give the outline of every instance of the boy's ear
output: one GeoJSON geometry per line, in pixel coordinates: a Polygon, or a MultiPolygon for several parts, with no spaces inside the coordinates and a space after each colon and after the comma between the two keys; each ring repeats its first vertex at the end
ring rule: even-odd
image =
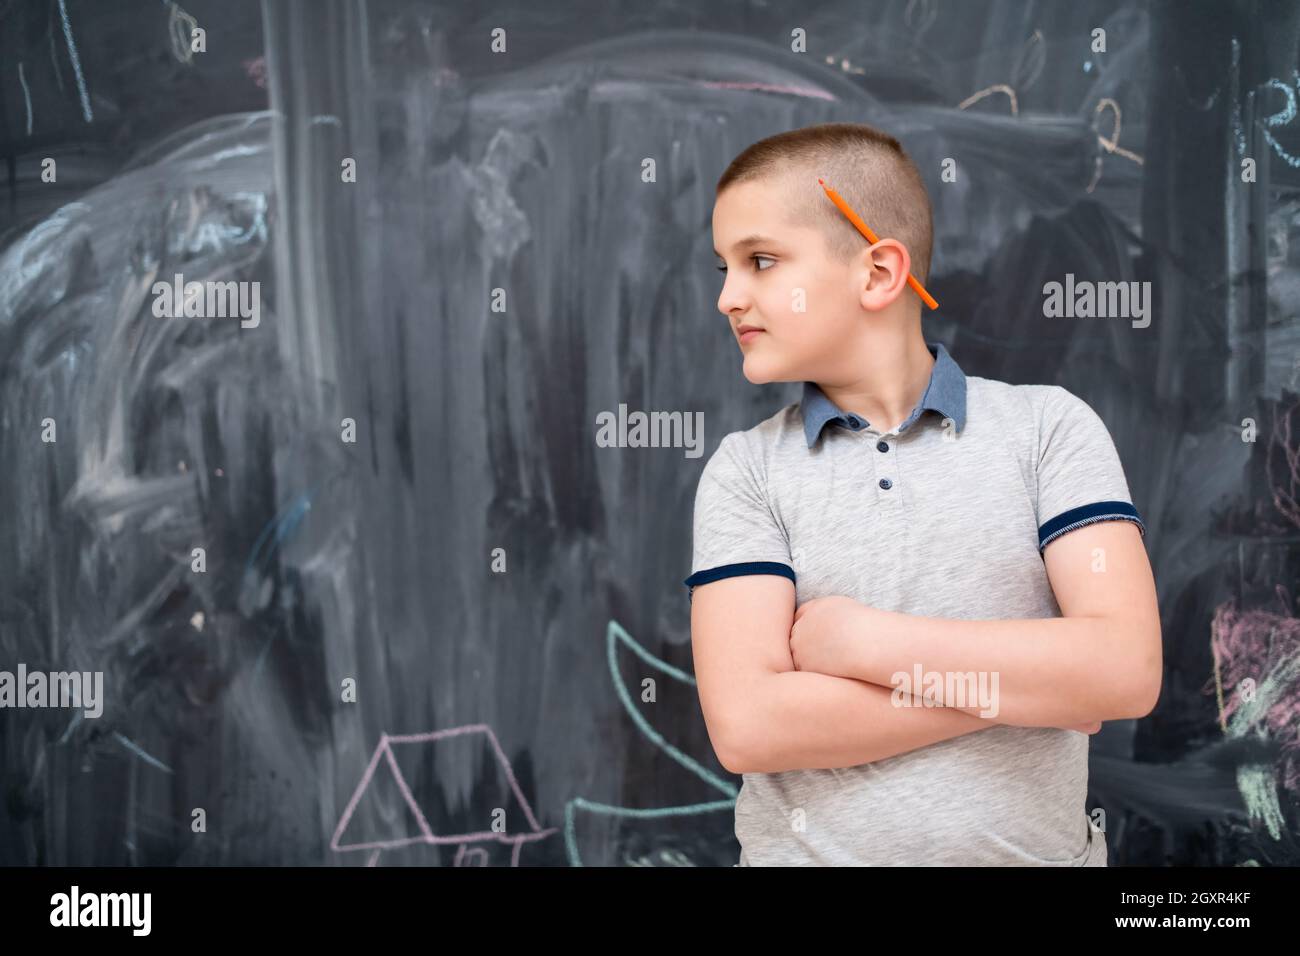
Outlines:
{"type": "Polygon", "coordinates": [[[864,251],[863,266],[872,276],[862,290],[864,308],[877,309],[887,306],[906,288],[910,265],[910,255],[906,247],[901,241],[890,238],[882,238],[864,251]]]}
{"type": "Polygon", "coordinates": [[[901,241],[890,238],[882,238],[867,248],[873,265],[885,269],[890,272],[901,271],[904,283],[911,267],[910,254],[906,247],[901,241]]]}
{"type": "Polygon", "coordinates": [[[897,239],[892,239],[887,237],[866,247],[871,256],[872,262],[879,266],[884,257],[890,261],[887,267],[892,270],[897,266],[892,264],[894,258],[900,259],[907,268],[911,269],[911,252],[897,239]]]}

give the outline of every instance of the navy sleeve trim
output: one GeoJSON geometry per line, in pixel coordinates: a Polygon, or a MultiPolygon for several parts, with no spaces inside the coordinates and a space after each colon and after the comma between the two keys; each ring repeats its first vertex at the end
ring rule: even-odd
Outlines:
{"type": "Polygon", "coordinates": [[[693,597],[693,587],[729,577],[759,574],[772,574],[785,577],[795,583],[796,579],[794,570],[786,564],[778,562],[759,561],[736,563],[696,572],[684,580],[684,584],[689,588],[688,595],[693,597]]]}
{"type": "Polygon", "coordinates": [[[1039,546],[1040,552],[1054,539],[1068,532],[1089,524],[1109,520],[1129,520],[1137,524],[1141,535],[1145,537],[1145,526],[1137,510],[1131,503],[1123,501],[1103,501],[1070,509],[1047,522],[1039,528],[1039,546]]]}

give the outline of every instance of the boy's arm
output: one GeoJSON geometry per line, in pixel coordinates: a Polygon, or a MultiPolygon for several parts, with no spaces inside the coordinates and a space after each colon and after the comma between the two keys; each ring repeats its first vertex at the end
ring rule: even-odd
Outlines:
{"type": "Polygon", "coordinates": [[[793,670],[773,673],[757,685],[767,697],[762,707],[754,707],[752,731],[762,735],[749,750],[750,760],[730,769],[737,773],[754,772],[774,773],[788,770],[842,768],[880,760],[992,726],[998,722],[948,707],[895,706],[890,689],[851,679],[793,670]]]}
{"type": "Polygon", "coordinates": [[[778,575],[755,574],[727,578],[696,586],[692,602],[691,627],[695,673],[704,717],[712,745],[724,767],[734,773],[849,767],[882,759],[991,726],[996,722],[947,707],[897,707],[892,702],[890,689],[853,679],[795,670],[788,643],[795,605],[794,583],[778,575]]]}
{"type": "MultiPolygon", "coordinates": [[[[997,676],[998,721],[1023,726],[1046,726],[1142,717],[1154,708],[1162,680],[1161,627],[1153,575],[1138,529],[1129,522],[1107,521],[1078,528],[1048,544],[1044,554],[1048,575],[1063,617],[1042,619],[950,620],[863,609],[844,667],[835,667],[836,674],[887,686],[898,671],[910,676],[918,663],[923,671],[945,674],[986,673],[997,676]]],[[[937,703],[975,713],[984,706],[946,698],[947,683],[936,695],[937,703]]]]}

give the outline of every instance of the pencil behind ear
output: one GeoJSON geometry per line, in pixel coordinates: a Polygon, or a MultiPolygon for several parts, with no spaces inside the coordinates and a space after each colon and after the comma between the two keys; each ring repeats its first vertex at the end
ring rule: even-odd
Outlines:
{"type": "MultiPolygon", "coordinates": [[[[861,234],[873,245],[881,240],[874,233],[857,215],[838,193],[824,182],[823,178],[819,177],[818,181],[830,199],[850,221],[861,234]]],[[[938,304],[914,276],[909,273],[907,279],[908,284],[922,300],[927,305],[933,310],[938,308],[938,304]]]]}

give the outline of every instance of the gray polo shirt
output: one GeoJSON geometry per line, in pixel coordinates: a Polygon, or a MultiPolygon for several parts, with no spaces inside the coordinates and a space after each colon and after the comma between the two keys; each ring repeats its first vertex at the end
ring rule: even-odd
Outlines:
{"type": "MultiPolygon", "coordinates": [[[[883,434],[859,416],[840,411],[814,383],[804,383],[803,398],[746,431],[728,433],[703,468],[695,500],[691,589],[723,577],[775,573],[795,581],[797,606],[822,595],[845,595],[878,608],[915,615],[963,619],[1047,618],[1061,615],[1047,576],[1041,550],[1058,536],[1095,521],[1129,520],[1145,532],[1109,431],[1089,405],[1059,385],[1017,385],[964,374],[942,344],[927,343],[936,365],[922,399],[899,428],[883,434]]],[[[741,865],[999,865],[1106,866],[1105,836],[1089,823],[1086,808],[1088,736],[1079,731],[996,725],[875,762],[846,768],[744,774],[734,813],[741,865]]]]}

